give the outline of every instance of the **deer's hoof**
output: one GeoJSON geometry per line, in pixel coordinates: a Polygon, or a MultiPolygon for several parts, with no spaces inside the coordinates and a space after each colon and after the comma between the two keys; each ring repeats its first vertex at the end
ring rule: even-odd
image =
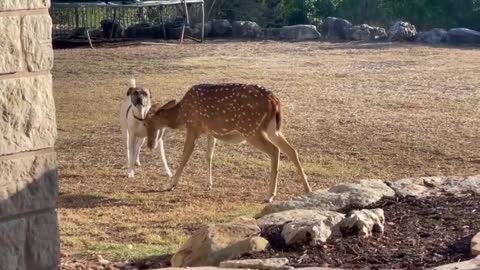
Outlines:
{"type": "Polygon", "coordinates": [[[135,163],[135,165],[139,167],[143,165],[141,163],[138,159],[135,163]]]}
{"type": "Polygon", "coordinates": [[[268,197],[263,201],[266,203],[272,203],[275,196],[276,195],[272,195],[268,197]]]}
{"type": "Polygon", "coordinates": [[[134,171],[133,170],[129,170],[127,176],[129,178],[134,178],[134,171]]]}
{"type": "Polygon", "coordinates": [[[207,185],[206,189],[207,191],[211,191],[213,187],[213,186],[209,184],[210,185],[207,185]]]}

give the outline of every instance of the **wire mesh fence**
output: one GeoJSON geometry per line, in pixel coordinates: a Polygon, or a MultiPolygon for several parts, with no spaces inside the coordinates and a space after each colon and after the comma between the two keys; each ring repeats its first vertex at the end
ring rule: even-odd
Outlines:
{"type": "MultiPolygon", "coordinates": [[[[125,37],[125,33],[128,33],[129,28],[139,25],[148,25],[149,27],[172,28],[183,26],[185,11],[183,5],[174,5],[170,4],[166,5],[159,4],[153,5],[144,5],[140,4],[132,5],[110,5],[95,3],[54,3],[50,9],[53,26],[53,39],[61,39],[79,37],[85,37],[88,29],[93,39],[108,39],[125,37]]],[[[189,16],[190,25],[194,25],[202,21],[202,1],[198,1],[187,5],[189,16]]]]}

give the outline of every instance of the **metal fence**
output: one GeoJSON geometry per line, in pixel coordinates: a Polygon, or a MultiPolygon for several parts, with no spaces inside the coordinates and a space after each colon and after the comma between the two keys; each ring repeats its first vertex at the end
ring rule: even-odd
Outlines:
{"type": "Polygon", "coordinates": [[[101,2],[84,2],[80,3],[62,2],[53,2],[50,9],[53,25],[53,39],[65,39],[77,37],[84,37],[96,39],[106,39],[122,38],[121,31],[138,24],[148,24],[154,26],[162,26],[165,35],[165,26],[178,27],[192,25],[196,23],[204,23],[204,4],[203,0],[163,0],[159,1],[149,1],[127,4],[111,2],[107,3],[101,2]]]}

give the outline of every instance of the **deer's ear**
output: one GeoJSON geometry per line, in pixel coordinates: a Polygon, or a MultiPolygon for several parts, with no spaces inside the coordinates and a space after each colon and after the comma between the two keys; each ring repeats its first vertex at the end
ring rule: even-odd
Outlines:
{"type": "Polygon", "coordinates": [[[150,89],[146,89],[144,90],[148,93],[148,97],[151,99],[152,98],[152,94],[150,89]]]}
{"type": "Polygon", "coordinates": [[[159,111],[162,110],[167,110],[171,109],[177,104],[176,100],[171,100],[168,102],[159,109],[159,111]]]}
{"type": "Polygon", "coordinates": [[[131,87],[130,87],[127,92],[127,96],[129,96],[134,92],[135,88],[131,87]]]}

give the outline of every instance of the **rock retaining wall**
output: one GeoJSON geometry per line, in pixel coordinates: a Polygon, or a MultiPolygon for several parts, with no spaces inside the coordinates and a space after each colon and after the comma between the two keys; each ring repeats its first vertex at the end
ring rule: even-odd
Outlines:
{"type": "Polygon", "coordinates": [[[51,0],[0,0],[0,178],[0,270],[58,269],[59,240],[57,216],[55,208],[58,193],[56,157],[54,147],[56,132],[55,108],[52,92],[52,78],[50,72],[53,62],[53,52],[51,44],[51,19],[48,12],[51,0]]]}

